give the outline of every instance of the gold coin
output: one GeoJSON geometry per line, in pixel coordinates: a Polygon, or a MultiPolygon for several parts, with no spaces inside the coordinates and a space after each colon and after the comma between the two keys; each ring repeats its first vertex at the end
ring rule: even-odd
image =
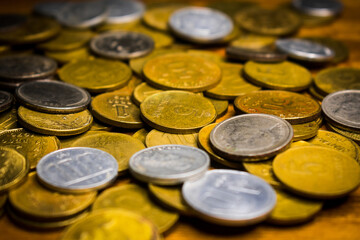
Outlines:
{"type": "Polygon", "coordinates": [[[80,60],[68,63],[59,70],[59,75],[60,79],[64,81],[86,89],[92,93],[97,93],[116,89],[125,86],[130,79],[132,74],[131,69],[124,63],[117,61],[98,59],[86,60],[80,60]]]}
{"type": "Polygon", "coordinates": [[[46,136],[33,133],[20,128],[17,129],[7,130],[0,133],[0,147],[4,147],[11,148],[15,150],[25,157],[29,163],[30,169],[35,169],[38,162],[42,157],[49,153],[59,149],[60,142],[58,138],[54,136],[46,136]]]}
{"type": "Polygon", "coordinates": [[[313,137],[317,135],[318,131],[322,123],[322,119],[321,117],[317,119],[310,122],[303,123],[299,124],[294,124],[292,125],[294,132],[293,142],[294,141],[296,141],[308,139],[313,137]]]}
{"type": "Polygon", "coordinates": [[[267,182],[271,185],[275,187],[279,187],[282,185],[279,181],[275,176],[273,172],[273,168],[272,166],[273,160],[265,160],[267,161],[253,162],[243,162],[243,165],[246,171],[261,178],[267,182]]]}
{"type": "Polygon", "coordinates": [[[18,109],[18,119],[21,125],[30,130],[39,133],[47,135],[64,136],[69,136],[79,134],[84,132],[90,129],[93,119],[91,113],[87,110],[82,111],[77,113],[67,114],[52,114],[33,111],[33,110],[20,106],[18,109]]]}
{"type": "Polygon", "coordinates": [[[301,91],[306,89],[311,85],[312,81],[311,73],[305,68],[297,64],[286,61],[281,62],[277,63],[264,63],[249,61],[244,65],[244,75],[246,79],[252,82],[257,85],[271,89],[283,90],[296,91],[301,91]]]}
{"type": "Polygon", "coordinates": [[[324,97],[321,93],[320,94],[314,85],[312,84],[309,88],[308,90],[312,97],[313,97],[317,100],[321,101],[325,98],[324,97]]]}
{"type": "Polygon", "coordinates": [[[292,148],[302,146],[310,146],[311,144],[305,141],[300,140],[300,141],[293,142],[290,144],[290,148],[292,148]]]}
{"type": "Polygon", "coordinates": [[[235,99],[234,104],[235,110],[241,113],[263,113],[278,116],[286,120],[292,124],[298,124],[312,121],[319,118],[321,113],[321,108],[317,101],[303,95],[296,93],[284,91],[267,90],[265,91],[261,91],[249,93],[238,97],[235,99]]]}
{"type": "Polygon", "coordinates": [[[174,41],[174,38],[170,35],[160,31],[154,30],[145,26],[139,25],[132,27],[131,31],[142,33],[143,33],[149,36],[153,39],[155,44],[155,48],[159,48],[166,47],[170,46],[174,41]]]}
{"type": "Polygon", "coordinates": [[[133,137],[139,140],[145,145],[146,145],[146,137],[149,132],[149,131],[144,128],[143,128],[139,130],[132,135],[132,137],[133,137]]]}
{"type": "Polygon", "coordinates": [[[124,134],[119,133],[101,132],[102,133],[84,136],[75,141],[72,145],[72,147],[89,147],[99,149],[104,151],[112,155],[117,160],[119,167],[118,171],[120,172],[128,169],[128,163],[131,156],[135,153],[145,148],[144,144],[139,140],[131,136],[124,134]]]}
{"type": "Polygon", "coordinates": [[[18,127],[17,126],[17,113],[16,108],[13,108],[4,112],[0,113],[0,132],[6,130],[14,128],[18,127]]]}
{"type": "Polygon", "coordinates": [[[140,110],[131,100],[130,96],[125,94],[121,94],[117,92],[112,92],[108,93],[105,93],[98,95],[92,99],[91,106],[92,112],[95,118],[104,123],[117,127],[133,129],[139,128],[143,127],[143,123],[140,116],[140,110]]]}
{"type": "Polygon", "coordinates": [[[207,99],[212,103],[215,108],[216,114],[217,114],[217,118],[219,118],[225,115],[228,110],[229,102],[227,100],[223,100],[215,99],[208,97],[204,97],[207,99]]]}
{"type": "Polygon", "coordinates": [[[80,194],[65,194],[53,191],[43,187],[36,179],[36,173],[32,171],[29,175],[25,183],[13,190],[9,194],[9,203],[18,211],[34,218],[53,219],[71,216],[81,212],[90,206],[95,200],[97,193],[96,191],[80,194]]]}
{"type": "Polygon", "coordinates": [[[153,86],[162,89],[172,89],[185,90],[195,92],[211,89],[219,83],[221,78],[221,69],[215,62],[207,60],[203,58],[184,53],[172,53],[174,54],[169,54],[158,56],[147,61],[143,69],[143,73],[148,83],[153,86]]]}
{"type": "Polygon", "coordinates": [[[140,105],[147,97],[152,95],[156,93],[163,92],[163,90],[158,89],[154,88],[146,83],[142,83],[137,86],[136,87],[133,92],[133,100],[136,105],[140,106],[140,105]]]}
{"type": "Polygon", "coordinates": [[[169,229],[177,221],[179,216],[174,212],[169,211],[153,203],[147,191],[141,187],[134,184],[127,184],[117,187],[113,187],[108,189],[101,193],[94,203],[92,207],[93,211],[101,209],[115,208],[120,209],[127,210],[138,214],[150,220],[157,227],[159,232],[162,233],[169,229]]]}
{"type": "Polygon", "coordinates": [[[326,127],[333,131],[352,140],[360,144],[360,133],[358,133],[350,131],[343,129],[338,128],[335,126],[329,123],[327,123],[326,127]]]}
{"type": "Polygon", "coordinates": [[[1,172],[0,179],[0,194],[16,186],[21,183],[26,176],[29,169],[29,165],[25,158],[19,153],[16,150],[4,147],[0,147],[0,174],[1,172]]]}
{"type": "Polygon", "coordinates": [[[220,65],[222,73],[222,77],[220,83],[215,87],[205,91],[205,95],[211,97],[218,99],[225,99],[232,100],[236,98],[236,97],[245,93],[256,91],[260,90],[261,88],[254,85],[250,83],[242,77],[242,73],[243,67],[241,64],[224,63],[220,65]]]}
{"type": "Polygon", "coordinates": [[[79,48],[74,50],[64,51],[45,51],[44,54],[49,57],[52,58],[58,62],[62,64],[65,64],[71,61],[84,60],[92,58],[88,48],[84,47],[83,48],[79,48]]]}
{"type": "Polygon", "coordinates": [[[182,91],[167,91],[155,94],[146,98],[140,107],[142,116],[145,122],[154,128],[164,132],[177,133],[188,133],[195,132],[208,124],[216,120],[216,111],[213,105],[210,101],[203,97],[193,93],[182,91]]]}
{"type": "Polygon", "coordinates": [[[231,46],[233,46],[246,49],[253,50],[271,49],[274,48],[274,43],[275,45],[276,38],[271,36],[260,35],[251,33],[241,33],[237,38],[230,43],[231,46]]]}
{"type": "Polygon", "coordinates": [[[79,139],[83,138],[84,137],[89,135],[93,135],[102,133],[106,133],[108,131],[96,131],[90,130],[86,132],[78,135],[73,136],[65,137],[60,138],[61,148],[62,149],[72,147],[73,143],[79,139]]]}
{"type": "Polygon", "coordinates": [[[203,58],[207,60],[210,60],[216,63],[221,64],[219,63],[224,63],[225,59],[219,54],[213,51],[202,50],[194,49],[190,49],[186,51],[187,54],[203,58]]]}
{"type": "Polygon", "coordinates": [[[131,95],[136,87],[137,86],[143,82],[140,78],[134,75],[133,74],[130,80],[125,87],[123,87],[114,91],[120,94],[124,94],[131,95]]]}
{"type": "Polygon", "coordinates": [[[357,188],[360,183],[360,167],[354,159],[337,150],[334,150],[327,147],[317,146],[304,146],[300,147],[292,148],[276,156],[273,163],[273,170],[277,178],[290,190],[307,197],[322,199],[335,198],[342,197],[357,188]]]}
{"type": "Polygon", "coordinates": [[[88,130],[93,131],[110,131],[112,130],[112,126],[107,125],[96,120],[93,120],[93,122],[90,129],[88,130]]]}
{"type": "Polygon", "coordinates": [[[197,147],[197,133],[182,134],[178,134],[168,133],[162,132],[155,129],[153,129],[147,134],[145,142],[147,147],[151,147],[159,145],[175,144],[188,146],[197,147]]]}

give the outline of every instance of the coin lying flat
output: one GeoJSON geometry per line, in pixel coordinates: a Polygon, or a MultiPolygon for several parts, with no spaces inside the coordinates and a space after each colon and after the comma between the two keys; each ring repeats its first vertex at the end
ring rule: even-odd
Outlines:
{"type": "Polygon", "coordinates": [[[173,144],[184,145],[193,147],[197,147],[197,133],[179,134],[167,133],[159,131],[155,129],[154,129],[149,132],[148,133],[145,140],[146,144],[147,147],[151,147],[161,145],[173,144]]]}
{"type": "Polygon", "coordinates": [[[265,220],[275,206],[276,202],[276,196],[272,187],[263,180],[253,175],[244,172],[233,170],[213,170],[207,172],[199,179],[185,182],[182,188],[182,194],[187,204],[201,217],[205,220],[217,223],[222,225],[241,226],[254,224],[265,220]]]}
{"type": "Polygon", "coordinates": [[[210,135],[210,140],[212,148],[216,153],[223,157],[236,161],[255,161],[269,158],[287,149],[291,142],[293,135],[293,130],[290,124],[286,121],[276,116],[264,114],[244,114],[246,115],[235,116],[224,121],[215,126],[210,135]]]}
{"type": "Polygon", "coordinates": [[[277,188],[281,187],[281,182],[278,181],[273,172],[272,164],[273,160],[265,160],[267,161],[251,162],[243,162],[244,169],[251,174],[252,174],[259,177],[264,180],[268,183],[275,188],[277,188]]]}
{"type": "Polygon", "coordinates": [[[217,115],[217,119],[223,116],[227,113],[229,105],[229,102],[227,100],[213,99],[215,98],[206,97],[214,106],[217,115]]]}
{"type": "Polygon", "coordinates": [[[230,46],[241,48],[243,49],[254,50],[273,49],[276,38],[277,37],[255,34],[253,33],[241,32],[241,34],[235,39],[230,43],[230,46]]]}
{"type": "Polygon", "coordinates": [[[132,137],[133,137],[141,141],[144,145],[145,146],[147,146],[145,140],[146,142],[146,137],[149,132],[147,129],[143,128],[140,129],[133,134],[132,137]]]}
{"type": "Polygon", "coordinates": [[[234,59],[232,60],[248,61],[248,60],[262,62],[278,62],[286,60],[287,56],[288,55],[271,49],[255,50],[244,48],[237,47],[233,46],[230,46],[226,48],[226,54],[227,58],[234,59]]]}
{"type": "Polygon", "coordinates": [[[105,1],[108,6],[109,10],[109,14],[106,20],[106,23],[115,24],[131,22],[140,19],[144,13],[145,9],[145,7],[143,3],[139,1],[135,0],[107,0],[105,1]]]}
{"type": "Polygon", "coordinates": [[[329,123],[327,123],[326,127],[333,131],[354,141],[359,145],[360,143],[360,133],[354,132],[355,131],[350,131],[343,129],[337,127],[329,123]]]}
{"type": "Polygon", "coordinates": [[[293,141],[297,141],[302,140],[309,139],[317,135],[318,133],[318,131],[322,123],[322,119],[320,116],[319,118],[312,121],[299,124],[292,124],[293,129],[294,133],[293,141]]]}
{"type": "Polygon", "coordinates": [[[2,91],[0,91],[0,113],[5,111],[7,110],[12,106],[14,99],[13,95],[8,92],[2,91]]]}
{"type": "Polygon", "coordinates": [[[64,51],[46,51],[44,52],[45,56],[49,57],[57,61],[57,62],[61,64],[65,64],[71,61],[77,60],[75,61],[81,60],[88,59],[92,58],[90,51],[87,47],[83,47],[74,50],[64,51]]]}
{"type": "Polygon", "coordinates": [[[325,17],[330,16],[334,16],[338,14],[342,11],[343,7],[341,1],[335,0],[293,0],[292,3],[294,7],[300,11],[305,13],[309,15],[325,17]]]}
{"type": "Polygon", "coordinates": [[[146,83],[147,82],[144,82],[135,87],[135,88],[132,94],[132,98],[135,104],[139,106],[146,98],[147,97],[157,93],[164,91],[159,89],[154,88],[146,83]]]}

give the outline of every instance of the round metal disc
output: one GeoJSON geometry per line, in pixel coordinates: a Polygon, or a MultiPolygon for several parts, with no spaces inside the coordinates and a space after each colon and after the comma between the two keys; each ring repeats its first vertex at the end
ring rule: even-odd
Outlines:
{"type": "Polygon", "coordinates": [[[8,109],[12,106],[14,98],[10,93],[4,91],[0,91],[0,112],[6,111],[8,109]]]}
{"type": "Polygon", "coordinates": [[[310,15],[314,16],[325,17],[334,16],[338,14],[342,11],[343,7],[342,3],[338,0],[293,0],[292,4],[295,8],[304,13],[310,15]]]}
{"type": "Polygon", "coordinates": [[[278,62],[286,60],[287,56],[287,54],[272,50],[254,50],[242,48],[231,46],[230,46],[226,48],[226,56],[231,59],[243,61],[247,61],[249,60],[261,62],[278,62]]]}
{"type": "Polygon", "coordinates": [[[145,9],[145,5],[141,2],[136,0],[106,0],[105,2],[107,3],[109,10],[109,15],[107,18],[106,23],[114,24],[118,24],[123,23],[134,21],[140,19],[144,13],[145,9]]]}

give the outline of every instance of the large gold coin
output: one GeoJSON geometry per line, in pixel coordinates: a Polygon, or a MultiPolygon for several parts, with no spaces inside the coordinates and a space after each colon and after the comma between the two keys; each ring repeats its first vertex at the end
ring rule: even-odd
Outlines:
{"type": "Polygon", "coordinates": [[[356,161],[352,158],[339,151],[331,149],[327,147],[317,146],[305,146],[292,148],[276,156],[273,163],[273,170],[277,178],[290,190],[301,195],[309,197],[321,199],[336,198],[344,196],[357,188],[360,183],[360,168],[356,161]]]}
{"type": "Polygon", "coordinates": [[[235,110],[240,113],[263,113],[278,116],[286,120],[292,124],[298,124],[312,121],[319,118],[321,112],[321,108],[318,102],[310,98],[300,94],[291,92],[283,91],[268,90],[266,91],[261,91],[249,93],[238,97],[235,99],[234,104],[235,110]]]}
{"type": "Polygon", "coordinates": [[[84,132],[88,130],[91,126],[93,119],[91,113],[87,110],[82,111],[77,113],[67,114],[53,114],[38,112],[29,109],[21,106],[18,109],[18,119],[21,124],[26,128],[32,131],[43,134],[47,135],[64,136],[69,136],[79,134],[84,132]]]}
{"type": "Polygon", "coordinates": [[[4,112],[0,113],[0,132],[6,130],[14,128],[18,127],[17,126],[17,112],[16,108],[13,108],[4,112]]]}
{"type": "Polygon", "coordinates": [[[294,132],[293,142],[294,141],[305,140],[313,137],[317,135],[319,129],[322,123],[322,119],[321,117],[317,119],[309,122],[298,124],[294,124],[292,125],[294,132]]]}
{"type": "Polygon", "coordinates": [[[195,92],[211,89],[219,83],[221,79],[221,69],[215,62],[196,56],[184,53],[174,53],[159,56],[148,60],[144,66],[143,73],[148,83],[153,86],[162,89],[170,89],[185,90],[195,92]]]}
{"type": "Polygon", "coordinates": [[[188,146],[197,147],[197,133],[181,134],[175,134],[162,132],[155,129],[153,129],[147,134],[145,142],[147,147],[151,147],[159,145],[175,144],[180,145],[184,145],[188,146]]]}
{"type": "Polygon", "coordinates": [[[195,132],[204,126],[216,120],[216,111],[213,105],[210,101],[203,97],[193,93],[182,91],[166,91],[155,94],[146,98],[140,107],[144,121],[152,127],[161,131],[173,133],[188,133],[195,132]]]}
{"type": "Polygon", "coordinates": [[[130,79],[132,74],[131,69],[124,63],[117,61],[98,59],[90,59],[86,60],[80,60],[68,63],[59,70],[59,75],[60,79],[64,81],[86,89],[90,92],[97,93],[116,89],[125,86],[130,79]]]}
{"type": "Polygon", "coordinates": [[[131,211],[140,215],[150,220],[158,229],[160,233],[161,233],[169,229],[177,221],[179,216],[175,213],[167,210],[153,203],[147,191],[141,187],[134,184],[129,184],[125,185],[122,185],[118,187],[113,187],[106,190],[101,194],[99,196],[94,203],[92,208],[94,211],[100,209],[114,208],[126,210],[131,211]]]}
{"type": "Polygon", "coordinates": [[[221,100],[208,97],[204,97],[207,98],[212,103],[215,109],[217,115],[217,119],[220,118],[226,114],[228,110],[229,104],[230,103],[226,100],[221,100]]]}

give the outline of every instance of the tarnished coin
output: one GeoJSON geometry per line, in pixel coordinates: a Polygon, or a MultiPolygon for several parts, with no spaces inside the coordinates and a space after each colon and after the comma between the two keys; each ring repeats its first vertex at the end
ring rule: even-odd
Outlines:
{"type": "Polygon", "coordinates": [[[151,147],[160,145],[175,144],[189,146],[193,147],[197,147],[197,139],[198,133],[180,134],[167,133],[159,131],[155,129],[152,129],[147,135],[145,141],[147,147],[151,147]]]}
{"type": "Polygon", "coordinates": [[[321,113],[321,108],[318,102],[309,97],[297,93],[282,91],[266,90],[268,91],[261,91],[250,93],[240,96],[235,99],[234,104],[235,110],[241,113],[262,113],[274,115],[278,116],[286,120],[292,124],[299,124],[309,122],[315,120],[319,118],[321,113]]]}
{"type": "Polygon", "coordinates": [[[55,151],[43,157],[37,165],[37,175],[39,180],[48,187],[63,192],[67,192],[71,193],[76,192],[87,192],[98,189],[102,189],[114,181],[117,176],[118,165],[116,159],[111,155],[101,150],[83,147],[76,148],[68,148],[55,151]]]}
{"type": "Polygon", "coordinates": [[[213,170],[207,172],[199,179],[185,182],[182,188],[182,194],[187,204],[201,217],[205,220],[217,223],[222,225],[241,226],[254,224],[265,220],[275,206],[276,202],[276,194],[270,185],[263,180],[253,175],[244,172],[233,170],[213,170]]]}
{"type": "Polygon", "coordinates": [[[342,11],[343,7],[341,1],[337,0],[293,0],[292,3],[293,5],[296,9],[309,15],[325,17],[332,16],[334,16],[338,14],[342,11]]]}
{"type": "Polygon", "coordinates": [[[5,111],[9,109],[12,105],[14,101],[14,99],[13,95],[8,92],[2,91],[0,91],[0,113],[5,111]]]}
{"type": "Polygon", "coordinates": [[[304,146],[300,147],[292,148],[276,156],[273,163],[273,169],[276,176],[288,189],[298,194],[313,198],[324,199],[343,197],[350,192],[356,189],[360,183],[360,168],[357,162],[352,158],[339,151],[331,149],[327,147],[317,146],[304,146]]]}
{"type": "Polygon", "coordinates": [[[105,1],[108,6],[109,12],[109,14],[106,20],[106,23],[115,24],[131,22],[140,19],[144,13],[145,9],[145,5],[141,2],[136,0],[107,0],[105,1]]]}
{"type": "Polygon", "coordinates": [[[296,141],[309,139],[317,135],[319,129],[322,123],[322,119],[320,116],[319,118],[312,121],[298,124],[292,124],[293,129],[294,133],[293,141],[296,141]]]}
{"type": "Polygon", "coordinates": [[[270,49],[256,50],[249,49],[236,47],[234,46],[230,46],[226,48],[226,54],[227,58],[234,59],[232,60],[248,61],[248,60],[262,62],[280,62],[286,60],[287,56],[287,54],[281,53],[281,52],[270,49]]]}
{"type": "Polygon", "coordinates": [[[274,162],[271,160],[265,160],[267,161],[251,162],[243,162],[242,164],[246,171],[252,174],[261,178],[275,188],[281,187],[281,182],[278,181],[273,172],[272,163],[274,162]]]}
{"type": "Polygon", "coordinates": [[[81,88],[74,85],[58,81],[52,80],[38,80],[24,83],[16,89],[15,93],[17,99],[21,104],[38,111],[53,113],[68,113],[79,112],[87,108],[88,105],[90,104],[91,98],[90,94],[85,90],[81,88]]]}
{"type": "Polygon", "coordinates": [[[27,19],[28,18],[24,15],[16,14],[0,14],[0,33],[5,34],[6,34],[6,32],[10,30],[10,31],[19,27],[25,23],[27,19]]]}
{"type": "Polygon", "coordinates": [[[148,27],[144,25],[135,25],[134,27],[130,29],[131,31],[135,32],[139,32],[144,34],[152,38],[154,42],[154,47],[155,49],[160,48],[170,47],[174,42],[175,41],[171,34],[167,34],[169,33],[159,31],[148,27]]]}
{"type": "Polygon", "coordinates": [[[12,129],[17,127],[17,111],[15,107],[13,108],[8,110],[0,113],[0,132],[4,131],[5,130],[12,129]]]}
{"type": "Polygon", "coordinates": [[[90,47],[92,51],[101,56],[114,59],[126,60],[143,56],[149,53],[153,50],[154,46],[154,42],[152,38],[144,34],[136,32],[124,31],[119,32],[110,32],[101,34],[93,38],[90,43],[90,47]]]}
{"type": "Polygon", "coordinates": [[[133,176],[139,180],[160,185],[175,185],[180,184],[187,180],[197,178],[202,175],[208,170],[210,163],[210,158],[204,151],[197,148],[181,145],[164,145],[147,148],[136,153],[130,158],[129,165],[130,171],[133,176]]]}
{"type": "Polygon", "coordinates": [[[66,2],[61,1],[57,2],[40,2],[36,4],[35,5],[33,9],[34,13],[45,16],[50,17],[57,18],[57,16],[61,11],[61,9],[68,3],[66,2]]]}
{"type": "Polygon", "coordinates": [[[210,135],[210,139],[211,145],[214,151],[221,156],[236,161],[254,161],[267,159],[287,149],[290,145],[293,135],[293,130],[290,124],[286,121],[276,116],[264,114],[244,114],[246,115],[235,116],[224,121],[215,126],[210,135]]]}
{"type": "Polygon", "coordinates": [[[275,43],[276,37],[256,34],[245,32],[241,32],[241,34],[235,39],[230,43],[230,46],[251,50],[255,50],[274,49],[274,45],[275,43]]]}

